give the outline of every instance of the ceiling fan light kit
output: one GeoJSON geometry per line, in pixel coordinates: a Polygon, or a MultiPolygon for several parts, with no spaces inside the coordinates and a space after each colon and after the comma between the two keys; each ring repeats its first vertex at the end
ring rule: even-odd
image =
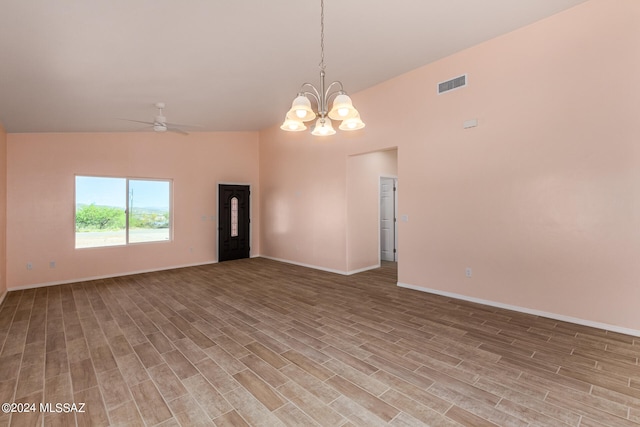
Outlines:
{"type": "Polygon", "coordinates": [[[310,83],[304,83],[301,87],[299,93],[292,103],[292,107],[286,114],[285,120],[281,126],[282,130],[295,132],[307,129],[304,123],[318,118],[312,129],[312,135],[321,136],[332,135],[336,133],[330,120],[343,121],[339,126],[340,130],[348,131],[361,129],[366,125],[362,121],[358,112],[353,105],[351,98],[347,95],[340,81],[334,81],[325,88],[324,39],[324,0],[321,0],[321,32],[320,36],[321,42],[320,81],[319,89],[310,83]],[[312,107],[311,100],[314,100],[317,107],[317,114],[312,107]],[[332,109],[328,109],[329,102],[333,98],[332,109]]]}

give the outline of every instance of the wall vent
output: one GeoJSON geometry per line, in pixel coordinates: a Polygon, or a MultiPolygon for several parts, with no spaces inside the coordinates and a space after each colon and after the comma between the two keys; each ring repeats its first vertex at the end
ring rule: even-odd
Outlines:
{"type": "Polygon", "coordinates": [[[467,82],[467,74],[460,76],[444,82],[438,83],[438,94],[440,94],[456,89],[466,86],[467,82]]]}

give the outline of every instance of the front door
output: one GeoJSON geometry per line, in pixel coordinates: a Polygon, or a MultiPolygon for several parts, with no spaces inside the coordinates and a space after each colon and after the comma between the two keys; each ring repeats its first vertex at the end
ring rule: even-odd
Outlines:
{"type": "Polygon", "coordinates": [[[218,262],[244,258],[248,258],[250,253],[250,219],[249,215],[250,187],[247,185],[239,185],[219,184],[218,195],[218,262]]]}

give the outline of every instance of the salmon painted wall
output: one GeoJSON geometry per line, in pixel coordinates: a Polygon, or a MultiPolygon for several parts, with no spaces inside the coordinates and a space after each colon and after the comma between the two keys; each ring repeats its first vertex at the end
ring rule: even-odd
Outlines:
{"type": "MultiPolygon", "coordinates": [[[[278,152],[261,160],[261,182],[265,185],[265,205],[272,194],[284,194],[280,201],[292,223],[304,222],[314,205],[300,201],[294,206],[293,189],[327,210],[324,216],[339,218],[338,223],[307,224],[306,234],[321,235],[329,232],[337,242],[347,234],[344,207],[347,203],[339,176],[332,182],[312,180],[307,176],[315,171],[343,170],[348,155],[369,152],[391,146],[398,146],[399,215],[408,215],[409,221],[399,223],[399,283],[538,312],[640,332],[640,285],[640,147],[637,128],[640,105],[640,80],[626,77],[640,74],[640,3],[635,0],[592,0],[559,14],[385,82],[351,97],[368,126],[356,134],[337,133],[328,144],[306,135],[286,134],[276,128],[261,133],[261,150],[278,152]],[[437,96],[437,83],[467,73],[468,87],[437,96]],[[463,130],[463,121],[478,118],[479,126],[463,130]],[[326,194],[342,197],[331,204],[325,203],[326,194]],[[466,267],[472,268],[472,278],[464,277],[466,267]],[[300,151],[316,154],[301,157],[300,151]]],[[[339,250],[322,259],[309,252],[287,251],[296,241],[283,233],[278,240],[262,248],[264,254],[327,267],[341,264],[339,250]]],[[[277,227],[277,215],[263,209],[264,242],[277,227]]]]}
{"type": "Polygon", "coordinates": [[[74,281],[94,277],[119,275],[134,272],[213,262],[217,260],[216,247],[217,220],[216,199],[218,182],[252,184],[252,256],[259,253],[260,222],[259,217],[258,134],[253,132],[237,133],[192,133],[188,137],[169,133],[151,133],[104,133],[8,134],[7,247],[7,282],[9,289],[53,283],[74,281]],[[173,215],[174,241],[105,248],[74,249],[75,175],[113,176],[173,179],[173,215]],[[49,268],[49,261],[56,261],[56,268],[49,268]],[[27,270],[26,263],[32,263],[32,270],[27,270]]]}
{"type": "Polygon", "coordinates": [[[348,272],[353,272],[380,266],[380,223],[379,219],[380,201],[380,176],[397,177],[397,149],[391,149],[363,154],[349,156],[347,164],[347,232],[348,272]]]}
{"type": "Polygon", "coordinates": [[[340,272],[346,271],[346,167],[347,163],[344,144],[338,140],[324,137],[321,141],[307,133],[286,133],[277,128],[261,131],[260,147],[261,221],[267,221],[269,226],[262,229],[261,242],[261,254],[269,257],[340,272]]]}
{"type": "Polygon", "coordinates": [[[6,229],[7,231],[6,220],[7,184],[7,135],[1,123],[0,126],[0,301],[1,303],[7,290],[6,275],[6,229]]]}
{"type": "Polygon", "coordinates": [[[399,275],[400,282],[536,310],[640,330],[639,285],[640,223],[638,196],[640,189],[640,154],[636,125],[640,103],[640,82],[611,86],[623,74],[637,75],[640,70],[640,1],[611,2],[596,0],[472,49],[398,79],[405,92],[420,81],[424,82],[423,101],[430,104],[424,132],[415,132],[402,147],[400,171],[403,193],[412,197],[400,197],[400,210],[412,219],[402,224],[400,252],[408,258],[399,275]],[[435,83],[468,72],[470,87],[444,95],[434,95],[435,83]],[[478,118],[479,127],[463,130],[462,121],[478,118]],[[465,267],[473,268],[473,278],[465,278],[465,267]],[[405,171],[412,175],[402,180],[405,171]]]}

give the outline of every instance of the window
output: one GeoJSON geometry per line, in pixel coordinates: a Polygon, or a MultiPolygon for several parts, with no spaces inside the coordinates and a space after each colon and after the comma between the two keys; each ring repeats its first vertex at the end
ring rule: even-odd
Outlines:
{"type": "Polygon", "coordinates": [[[237,237],[238,235],[238,198],[234,196],[231,200],[231,237],[237,237]]]}
{"type": "Polygon", "coordinates": [[[80,176],[76,176],[75,248],[84,248],[110,246],[149,242],[167,241],[171,240],[171,180],[152,180],[80,176]]]}

